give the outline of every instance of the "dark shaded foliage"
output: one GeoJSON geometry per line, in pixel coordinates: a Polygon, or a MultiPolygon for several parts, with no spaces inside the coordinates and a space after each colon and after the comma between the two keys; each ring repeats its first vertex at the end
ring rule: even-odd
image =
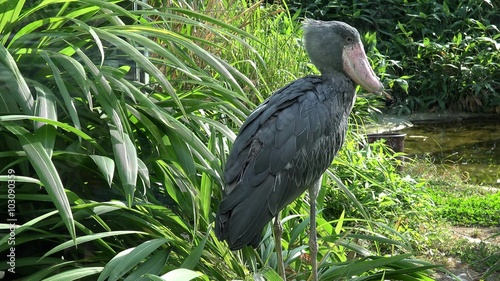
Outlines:
{"type": "Polygon", "coordinates": [[[391,87],[398,102],[392,108],[398,113],[409,113],[413,111],[441,111],[500,112],[500,37],[498,26],[500,24],[499,1],[470,0],[466,1],[432,1],[428,0],[404,1],[385,0],[381,1],[303,1],[293,1],[289,4],[291,10],[300,11],[304,17],[319,19],[342,20],[356,27],[362,32],[377,32],[376,52],[387,61],[391,62],[391,67],[387,69],[388,74],[406,78],[409,87],[391,87]]]}

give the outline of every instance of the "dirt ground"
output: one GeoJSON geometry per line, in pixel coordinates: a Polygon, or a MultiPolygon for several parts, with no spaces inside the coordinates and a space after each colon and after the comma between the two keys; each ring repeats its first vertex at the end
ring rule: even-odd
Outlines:
{"type": "MultiPolygon", "coordinates": [[[[477,228],[457,227],[453,227],[450,229],[451,235],[450,239],[466,239],[470,243],[493,243],[500,246],[500,235],[493,238],[488,237],[500,232],[500,227],[492,228],[477,228]]],[[[467,264],[462,263],[458,258],[449,258],[445,263],[447,269],[460,279],[453,278],[448,274],[441,272],[436,272],[434,276],[435,280],[440,281],[454,281],[458,280],[463,281],[476,281],[483,280],[481,278],[484,272],[477,272],[474,270],[467,264]]],[[[484,281],[500,281],[500,272],[498,272],[489,277],[484,281]]]]}

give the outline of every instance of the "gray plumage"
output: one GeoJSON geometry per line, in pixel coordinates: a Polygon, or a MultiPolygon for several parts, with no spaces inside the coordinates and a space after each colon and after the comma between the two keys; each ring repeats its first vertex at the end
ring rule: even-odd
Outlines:
{"type": "Polygon", "coordinates": [[[226,240],[231,250],[237,250],[248,244],[255,247],[260,243],[263,227],[285,207],[318,181],[330,164],[344,141],[348,120],[355,98],[355,90],[353,82],[344,70],[343,50],[353,44],[360,44],[359,35],[356,30],[344,23],[336,22],[306,21],[305,28],[306,49],[312,61],[322,73],[322,76],[308,76],[297,80],[280,89],[256,109],[246,120],[240,130],[226,163],[223,177],[225,184],[225,195],[220,204],[216,219],[216,236],[221,240],[226,240]]]}

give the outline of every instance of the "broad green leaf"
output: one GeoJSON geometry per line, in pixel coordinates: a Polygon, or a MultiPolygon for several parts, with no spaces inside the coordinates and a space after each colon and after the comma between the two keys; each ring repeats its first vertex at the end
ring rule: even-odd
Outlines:
{"type": "Polygon", "coordinates": [[[308,217],[304,218],[298,225],[293,228],[291,234],[290,232],[290,236],[289,243],[291,244],[295,243],[299,236],[306,233],[306,229],[309,225],[310,219],[309,215],[308,217]]]}
{"type": "Polygon", "coordinates": [[[167,273],[160,277],[164,280],[165,280],[188,281],[203,276],[203,274],[199,272],[188,269],[183,268],[179,268],[171,271],[167,273]]]}
{"type": "Polygon", "coordinates": [[[110,158],[105,156],[97,155],[90,155],[90,157],[98,167],[110,187],[112,183],[115,169],[115,162],[110,158]]]}
{"type": "MultiPolygon", "coordinates": [[[[92,36],[93,41],[96,45],[99,51],[101,56],[100,65],[102,68],[105,58],[104,48],[102,42],[97,34],[92,27],[86,24],[86,23],[75,18],[72,18],[78,16],[73,14],[69,14],[68,16],[70,20],[71,20],[76,23],[76,24],[87,32],[92,36]]],[[[78,76],[73,76],[78,79],[78,76]]],[[[89,12],[85,12],[83,13],[87,13],[89,12]]]]}
{"type": "Polygon", "coordinates": [[[142,275],[149,274],[154,274],[159,275],[162,271],[169,256],[169,251],[160,251],[149,258],[135,270],[129,275],[125,279],[125,281],[145,281],[150,279],[142,275]]]}
{"type": "MultiPolygon", "coordinates": [[[[229,81],[231,84],[238,92],[242,93],[244,92],[236,80],[233,74],[240,74],[239,76],[243,79],[249,79],[239,73],[236,69],[232,67],[226,62],[215,56],[209,52],[200,47],[186,37],[181,36],[168,30],[156,29],[151,27],[143,26],[134,26],[134,29],[136,29],[143,34],[148,34],[151,36],[160,37],[160,38],[164,37],[168,41],[174,42],[180,45],[185,47],[198,56],[202,59],[217,71],[221,76],[223,78],[229,81]]],[[[252,85],[251,81],[247,81],[247,84],[252,85]]]]}
{"type": "MultiPolygon", "coordinates": [[[[76,244],[80,245],[87,242],[112,236],[127,235],[131,234],[142,235],[148,235],[148,233],[137,231],[112,231],[110,232],[98,233],[84,236],[80,236],[76,238],[76,244]]],[[[75,243],[72,241],[67,241],[63,243],[62,243],[48,251],[48,252],[44,254],[42,258],[49,256],[55,253],[66,249],[75,246],[75,243]]]]}
{"type": "Polygon", "coordinates": [[[100,152],[104,153],[106,151],[96,143],[94,139],[82,131],[70,125],[54,120],[36,116],[20,115],[5,115],[0,117],[0,122],[5,121],[29,120],[40,122],[56,126],[57,127],[73,133],[79,137],[93,144],[100,152]]]}
{"type": "Polygon", "coordinates": [[[374,255],[376,254],[372,251],[349,240],[343,239],[342,239],[345,235],[341,234],[339,235],[330,236],[326,236],[319,238],[322,240],[333,242],[338,245],[350,250],[361,255],[362,256],[369,256],[374,255]]]}
{"type": "Polygon", "coordinates": [[[49,158],[52,158],[52,155],[56,137],[56,129],[53,125],[45,124],[35,130],[35,136],[40,142],[46,151],[47,154],[49,158]]]}
{"type": "Polygon", "coordinates": [[[167,136],[172,146],[172,148],[175,154],[180,167],[182,167],[183,171],[186,175],[192,182],[194,184],[196,181],[196,171],[195,167],[194,158],[188,145],[174,133],[169,133],[167,136]]]}
{"type": "Polygon", "coordinates": [[[94,78],[93,82],[94,84],[94,93],[97,100],[109,119],[110,119],[116,130],[122,135],[124,131],[131,132],[130,125],[126,120],[128,120],[127,115],[122,106],[122,105],[115,94],[112,86],[104,74],[82,50],[75,46],[72,47],[75,48],[77,54],[88,68],[94,78]]]}
{"type": "Polygon", "coordinates": [[[3,40],[0,41],[1,43],[0,45],[5,45],[9,37],[11,31],[6,29],[7,26],[18,21],[21,11],[25,3],[25,0],[12,1],[10,0],[1,0],[0,3],[1,10],[0,17],[0,32],[3,36],[3,40]]]}
{"type": "Polygon", "coordinates": [[[335,280],[347,276],[353,276],[381,267],[392,264],[396,262],[401,261],[411,256],[411,254],[404,254],[391,257],[370,257],[374,259],[365,258],[362,260],[351,262],[344,265],[335,266],[327,270],[320,276],[320,280],[335,280]]]}
{"type": "Polygon", "coordinates": [[[343,229],[344,218],[345,214],[345,209],[343,212],[342,210],[341,216],[339,218],[337,223],[335,227],[335,234],[337,234],[337,235],[341,233],[343,229]]]}
{"type": "Polygon", "coordinates": [[[207,233],[200,243],[193,249],[190,254],[184,261],[181,265],[181,268],[192,269],[194,269],[200,261],[200,259],[204,250],[207,239],[211,230],[209,229],[207,233]]]}
{"type": "MultiPolygon", "coordinates": [[[[85,97],[85,100],[88,104],[90,110],[93,110],[93,101],[90,95],[90,82],[88,78],[84,68],[80,62],[73,58],[59,53],[51,53],[51,57],[59,62],[60,66],[63,67],[78,85],[79,87],[77,93],[81,93],[82,97],[85,97]]],[[[76,98],[76,92],[71,94],[76,98]]],[[[65,80],[67,83],[69,82],[65,80]]]]}
{"type": "Polygon", "coordinates": [[[132,206],[133,199],[137,181],[138,169],[138,165],[137,154],[135,147],[130,138],[128,134],[120,132],[114,128],[110,128],[111,141],[113,145],[113,150],[115,158],[115,162],[122,184],[126,197],[128,205],[132,206]]]}
{"type": "Polygon", "coordinates": [[[25,114],[32,115],[34,111],[34,100],[32,96],[31,92],[26,81],[18,67],[14,59],[8,51],[4,46],[0,44],[0,67],[4,69],[0,76],[0,81],[3,81],[6,85],[10,92],[1,94],[6,94],[10,93],[14,98],[17,102],[18,106],[22,109],[25,114]]]}
{"type": "MultiPolygon", "coordinates": [[[[150,188],[151,186],[149,172],[148,168],[142,160],[138,158],[138,173],[140,178],[144,184],[144,188],[150,188]]],[[[143,192],[146,193],[146,191],[143,192]]]]}
{"type": "Polygon", "coordinates": [[[61,281],[76,280],[80,280],[83,278],[98,274],[103,271],[103,267],[82,267],[84,268],[79,268],[65,271],[48,278],[43,279],[43,281],[61,281]]]}
{"type": "MultiPolygon", "coordinates": [[[[35,88],[36,94],[35,110],[34,115],[40,117],[57,121],[57,113],[56,98],[53,92],[45,86],[38,83],[34,83],[33,87],[35,88]]],[[[35,129],[40,127],[44,124],[40,122],[35,122],[35,129]]]]}
{"type": "MultiPolygon", "coordinates": [[[[21,234],[24,231],[31,228],[32,226],[41,221],[57,213],[57,210],[54,210],[54,211],[41,215],[25,223],[20,226],[16,226],[16,236],[21,234]]],[[[9,245],[8,247],[7,241],[9,237],[10,236],[6,235],[0,240],[0,250],[4,250],[10,247],[9,245]]],[[[11,226],[8,224],[0,224],[0,229],[10,229],[11,226]]]]}
{"type": "Polygon", "coordinates": [[[76,238],[76,233],[71,208],[62,183],[57,170],[51,160],[38,138],[30,133],[24,128],[17,125],[11,124],[4,122],[3,126],[17,136],[30,162],[56,207],[63,221],[66,226],[71,237],[75,240],[76,238]]]}
{"type": "Polygon", "coordinates": [[[150,254],[161,246],[170,240],[163,238],[161,238],[150,240],[145,242],[136,247],[125,250],[116,255],[113,259],[108,262],[99,277],[98,281],[105,280],[117,280],[121,278],[125,274],[133,269],[150,254]]]}
{"type": "MultiPolygon", "coordinates": [[[[97,29],[95,30],[99,37],[111,43],[120,48],[121,52],[122,51],[134,59],[134,61],[146,71],[152,75],[156,78],[175,101],[180,111],[184,112],[183,106],[178,97],[175,90],[158,68],[151,63],[149,59],[145,56],[133,46],[124,40],[115,35],[109,32],[116,33],[120,36],[127,38],[128,32],[122,32],[118,29],[109,30],[110,32],[106,31],[102,29],[97,29]]],[[[134,26],[134,29],[140,27],[134,26]]]]}
{"type": "MultiPolygon", "coordinates": [[[[41,181],[38,179],[33,178],[29,177],[16,175],[15,178],[16,183],[22,182],[27,183],[31,183],[39,185],[43,185],[41,181]]],[[[0,181],[2,181],[6,182],[10,180],[13,180],[6,175],[0,175],[0,181]]]]}
{"type": "MultiPolygon", "coordinates": [[[[58,87],[60,96],[62,96],[65,105],[65,109],[69,114],[73,123],[75,128],[80,130],[81,128],[80,120],[75,106],[74,101],[70,94],[62,77],[60,73],[61,73],[60,69],[58,68],[52,60],[49,53],[44,51],[40,51],[39,53],[41,57],[45,59],[52,71],[52,74],[56,83],[58,87]]],[[[41,116],[44,117],[46,116],[41,116]]]]}
{"type": "Polygon", "coordinates": [[[200,192],[199,197],[201,208],[202,213],[205,221],[210,221],[209,217],[212,212],[210,205],[211,205],[212,193],[212,188],[215,184],[215,183],[210,176],[209,177],[207,173],[202,173],[200,187],[200,192]]]}
{"type": "Polygon", "coordinates": [[[62,268],[75,264],[75,261],[69,261],[61,262],[61,258],[47,258],[42,261],[39,261],[39,257],[31,257],[27,258],[16,259],[16,266],[21,267],[24,265],[32,265],[34,264],[43,265],[43,268],[35,273],[30,275],[25,279],[32,280],[41,280],[45,277],[50,275],[52,273],[58,271],[62,268]]]}
{"type": "Polygon", "coordinates": [[[369,280],[378,280],[382,278],[386,280],[418,281],[435,281],[435,279],[430,277],[425,276],[432,269],[436,269],[442,266],[429,264],[419,265],[422,263],[419,261],[407,259],[402,261],[392,263],[387,266],[390,270],[382,270],[369,276],[363,276],[356,279],[360,281],[369,280]]]}
{"type": "Polygon", "coordinates": [[[203,124],[209,125],[211,127],[209,128],[214,128],[218,131],[222,133],[226,138],[232,142],[236,139],[236,134],[225,125],[217,121],[210,118],[206,118],[201,116],[192,115],[192,119],[197,121],[203,124]]]}
{"type": "Polygon", "coordinates": [[[265,279],[267,281],[281,281],[283,280],[277,272],[271,268],[267,267],[266,267],[260,272],[255,274],[254,273],[254,278],[258,277],[256,275],[262,275],[265,279]]]}
{"type": "Polygon", "coordinates": [[[209,151],[204,143],[194,134],[192,130],[191,130],[179,121],[170,115],[166,115],[170,125],[172,125],[170,129],[172,133],[170,134],[175,134],[181,139],[191,146],[191,148],[199,154],[198,159],[201,162],[208,167],[212,166],[216,166],[218,171],[220,168],[216,162],[218,162],[217,158],[209,151]],[[203,162],[209,161],[209,163],[203,163],[203,162]]]}
{"type": "MultiPolygon", "coordinates": [[[[7,46],[7,49],[11,49],[13,50],[17,48],[23,48],[26,44],[25,37],[30,37],[36,34],[36,30],[47,24],[54,22],[62,21],[65,19],[54,17],[49,17],[51,18],[46,18],[38,20],[33,21],[28,23],[18,30],[13,35],[7,46]]],[[[26,14],[23,14],[23,18],[27,16],[26,14]]]]}
{"type": "Polygon", "coordinates": [[[7,112],[19,114],[21,112],[18,108],[17,103],[13,95],[7,94],[1,94],[5,91],[3,90],[7,91],[7,89],[1,89],[0,87],[0,112],[7,112]]]}

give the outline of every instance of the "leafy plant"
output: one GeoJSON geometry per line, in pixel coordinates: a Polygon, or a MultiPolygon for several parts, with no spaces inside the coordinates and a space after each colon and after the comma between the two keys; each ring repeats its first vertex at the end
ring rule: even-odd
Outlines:
{"type": "Polygon", "coordinates": [[[441,216],[450,222],[460,225],[494,226],[498,226],[500,221],[500,193],[486,194],[479,196],[473,196],[461,194],[449,195],[443,196],[443,194],[439,192],[435,192],[432,196],[438,207],[437,214],[441,216]]]}
{"type": "MultiPolygon", "coordinates": [[[[173,24],[195,25],[221,37],[238,38],[246,36],[240,30],[213,19],[193,19],[194,11],[172,8],[168,12],[160,12],[145,5],[143,11],[134,11],[128,2],[82,1],[3,2],[6,12],[2,16],[0,53],[2,103],[0,107],[2,174],[11,169],[15,171],[17,228],[15,232],[18,276],[32,275],[41,278],[59,272],[77,272],[82,277],[100,274],[101,278],[119,278],[132,269],[139,273],[158,274],[181,267],[207,273],[214,270],[197,263],[202,258],[203,247],[210,229],[213,188],[220,185],[220,163],[229,140],[235,135],[224,124],[226,118],[238,123],[250,111],[244,103],[250,103],[241,87],[254,88],[253,84],[242,74],[224,61],[196,45],[196,40],[163,28],[173,24]],[[150,75],[150,82],[133,79],[133,66],[150,75]],[[158,67],[173,69],[166,78],[158,67]],[[32,246],[35,239],[43,239],[46,243],[32,246]],[[204,61],[204,68],[199,67],[195,61],[204,61]],[[149,254],[154,257],[147,262],[143,259],[149,254]],[[160,23],[147,19],[158,16],[160,23]],[[69,247],[76,250],[60,253],[69,247]]],[[[10,248],[6,243],[1,243],[2,253],[10,248]]],[[[1,229],[8,230],[9,225],[3,224],[1,229]]],[[[6,176],[0,176],[4,182],[10,179],[6,176]]],[[[226,279],[216,272],[217,279],[226,279]]],[[[5,192],[1,202],[7,202],[5,192]]]]}
{"type": "Polygon", "coordinates": [[[488,269],[498,262],[500,258],[500,249],[497,245],[489,244],[482,242],[475,244],[464,244],[457,250],[460,256],[462,261],[471,264],[472,268],[477,271],[482,272],[488,269]]]}

